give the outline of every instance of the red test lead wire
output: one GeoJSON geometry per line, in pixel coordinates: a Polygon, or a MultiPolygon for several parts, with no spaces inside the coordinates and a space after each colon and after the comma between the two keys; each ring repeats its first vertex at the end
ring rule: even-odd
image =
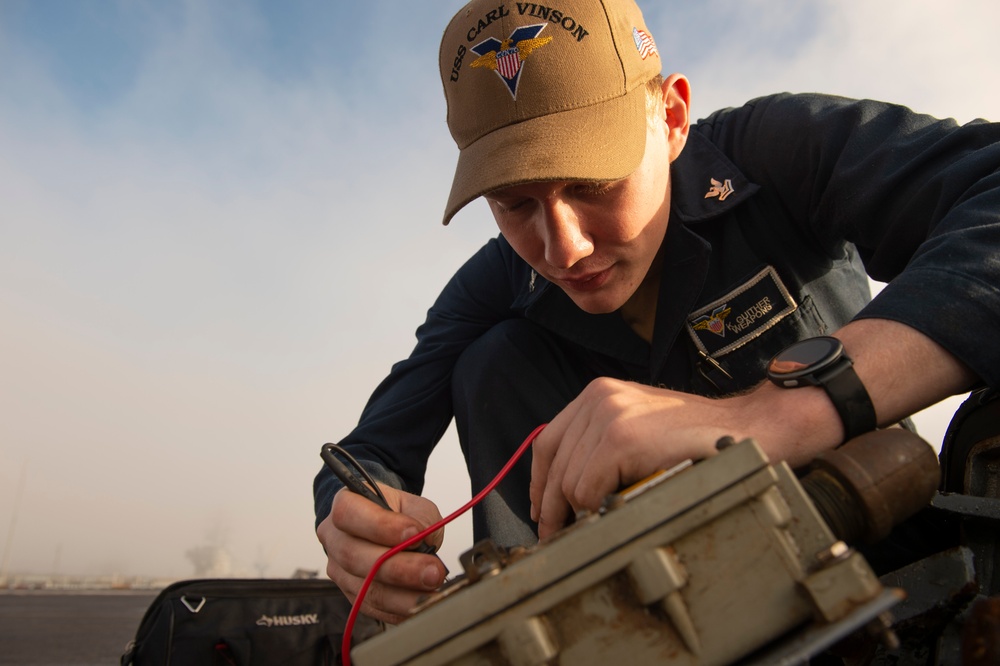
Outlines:
{"type": "Polygon", "coordinates": [[[445,518],[385,552],[374,564],[360,588],[347,620],[343,637],[341,658],[343,666],[351,666],[350,652],[353,629],[363,601],[378,571],[384,562],[397,553],[403,551],[416,544],[454,520],[476,505],[501,482],[547,424],[542,424],[534,429],[523,442],[514,454],[491,482],[466,504],[445,518]]]}

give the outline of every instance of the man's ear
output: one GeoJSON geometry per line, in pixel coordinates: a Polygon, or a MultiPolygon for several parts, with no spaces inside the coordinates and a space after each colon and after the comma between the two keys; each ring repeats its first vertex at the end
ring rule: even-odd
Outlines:
{"type": "Polygon", "coordinates": [[[680,154],[686,142],[690,127],[690,109],[691,89],[689,81],[684,75],[675,73],[665,79],[661,88],[664,107],[664,119],[667,126],[668,138],[670,149],[670,162],[674,161],[680,154]]]}

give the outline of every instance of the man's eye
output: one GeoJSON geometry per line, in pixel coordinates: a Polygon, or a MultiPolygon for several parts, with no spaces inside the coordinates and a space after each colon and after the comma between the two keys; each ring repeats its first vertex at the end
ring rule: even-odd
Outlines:
{"type": "Polygon", "coordinates": [[[607,194],[613,189],[614,181],[603,181],[601,182],[589,182],[581,183],[576,186],[576,190],[579,195],[586,196],[599,196],[607,194]]]}
{"type": "Polygon", "coordinates": [[[517,209],[523,207],[526,201],[525,199],[518,199],[516,200],[494,200],[494,205],[502,212],[509,212],[517,209]]]}

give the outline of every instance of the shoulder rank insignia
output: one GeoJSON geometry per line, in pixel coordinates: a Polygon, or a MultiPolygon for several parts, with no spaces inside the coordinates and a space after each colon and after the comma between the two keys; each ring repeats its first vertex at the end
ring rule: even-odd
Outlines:
{"type": "Polygon", "coordinates": [[[713,178],[710,181],[712,186],[704,196],[704,198],[718,197],[720,201],[724,201],[727,197],[735,192],[730,179],[726,179],[723,183],[713,178]]]}

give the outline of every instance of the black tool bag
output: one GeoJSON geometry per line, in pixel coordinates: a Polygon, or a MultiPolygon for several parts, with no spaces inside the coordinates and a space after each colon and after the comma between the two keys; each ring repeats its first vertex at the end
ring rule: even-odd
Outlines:
{"type": "MultiPolygon", "coordinates": [[[[339,665],[344,627],[352,605],[331,581],[307,579],[201,579],[178,582],[164,589],[147,609],[133,641],[121,659],[121,665],[148,666],[280,666],[339,665]]],[[[354,645],[384,629],[380,623],[359,614],[352,636],[354,645]]]]}

